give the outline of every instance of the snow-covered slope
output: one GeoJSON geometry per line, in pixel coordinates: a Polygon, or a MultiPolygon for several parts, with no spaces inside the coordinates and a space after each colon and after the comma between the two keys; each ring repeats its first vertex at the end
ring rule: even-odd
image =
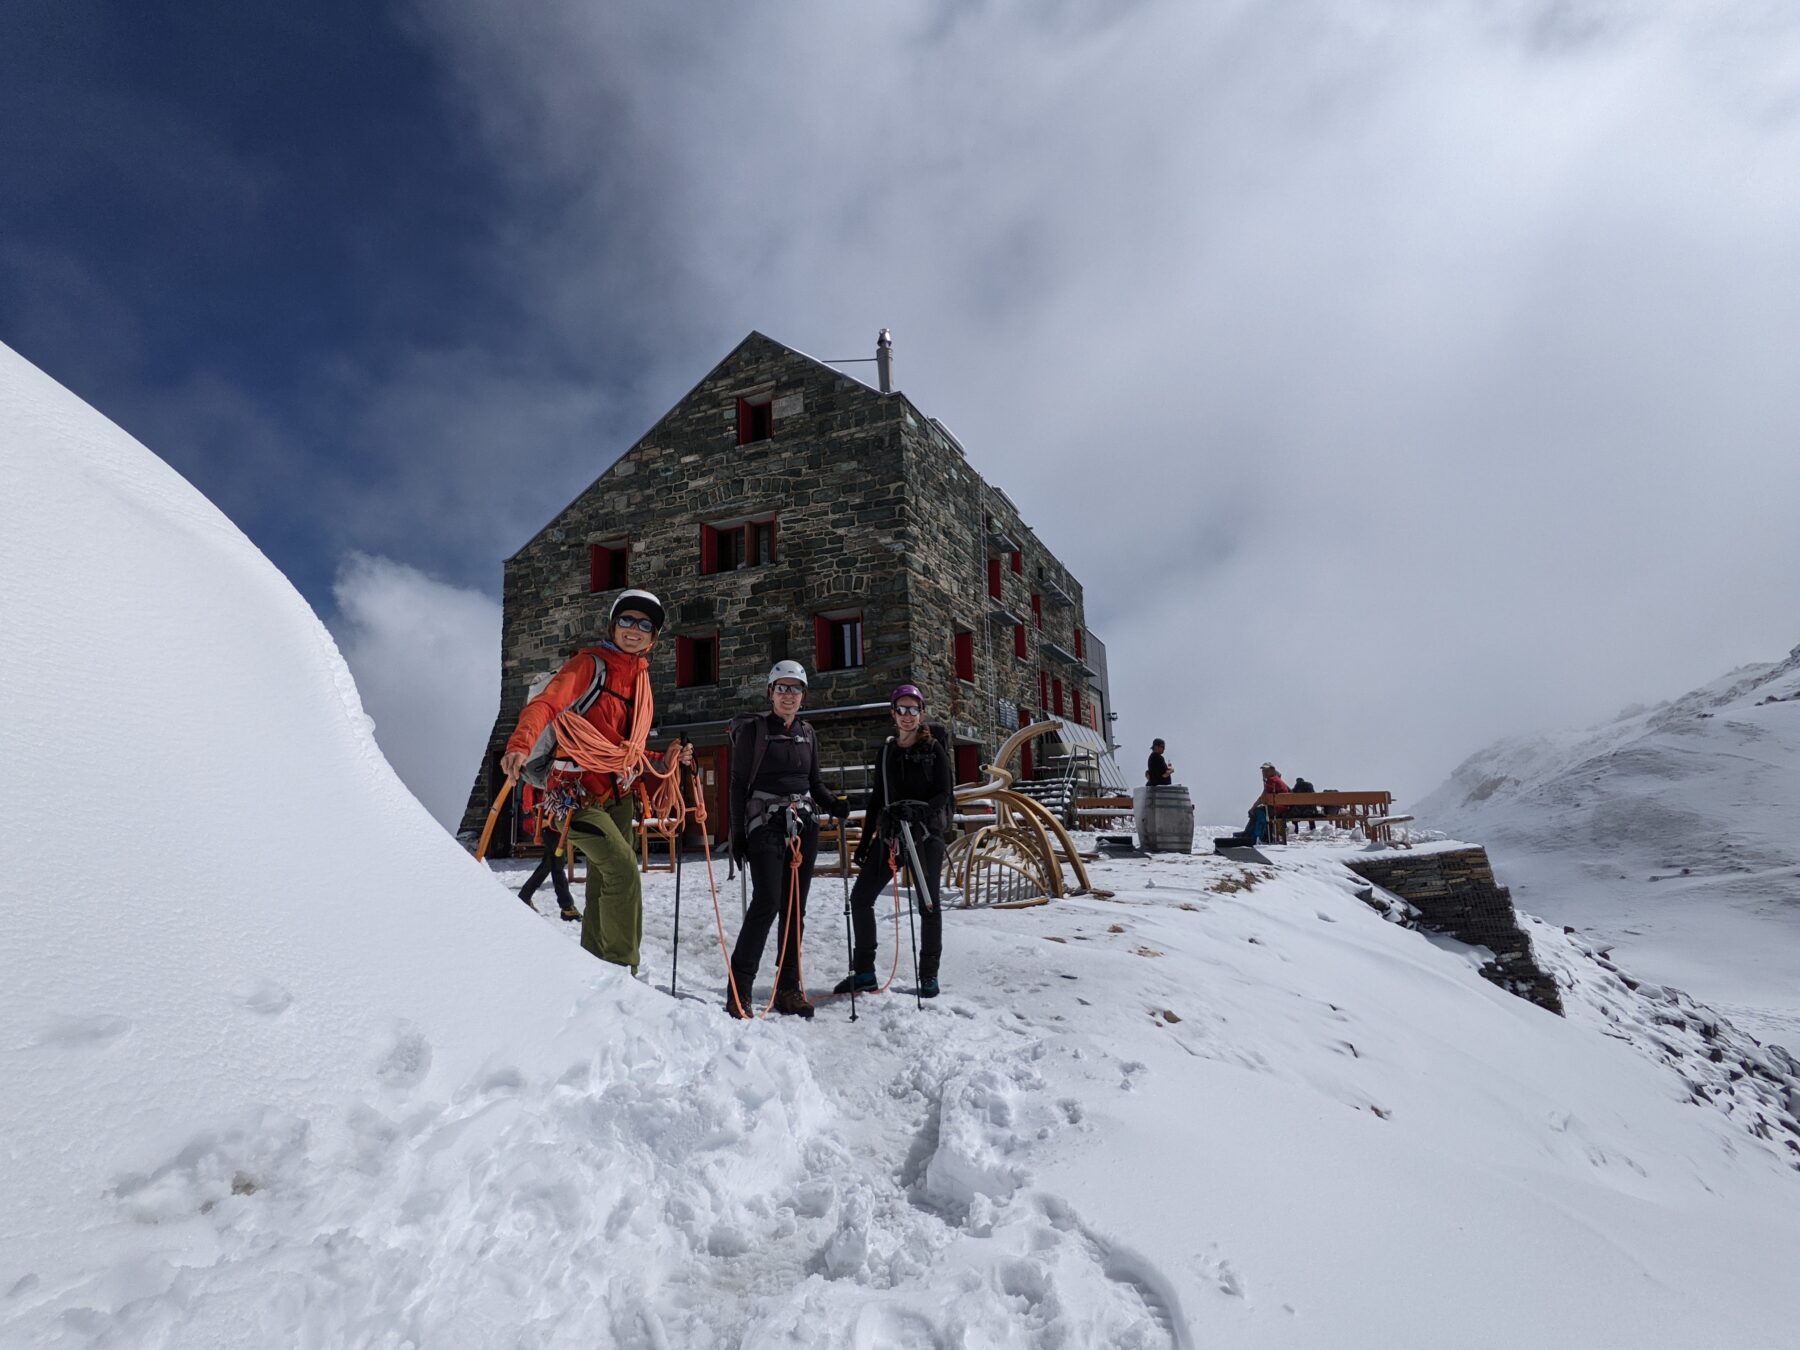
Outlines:
{"type": "MultiPolygon", "coordinates": [[[[720,961],[700,869],[687,870],[681,971],[702,999],[676,1000],[589,959],[555,918],[534,916],[436,829],[378,756],[343,666],[319,622],[243,536],[140,446],[0,348],[0,746],[12,785],[0,858],[0,1344],[30,1346],[1188,1347],[1789,1346],[1799,1312],[1800,1182],[1790,1141],[1791,1068],[1672,995],[1632,984],[1553,928],[1532,931],[1572,1010],[1557,1019],[1484,983],[1474,954],[1382,922],[1327,850],[1293,848],[1270,870],[1186,857],[1105,865],[1115,897],[949,917],[944,997],[922,1008],[896,991],[864,1001],[857,1023],[831,1003],[813,1024],[729,1022],[718,1010],[720,961]]],[[[837,883],[819,880],[805,959],[815,990],[841,969],[837,883]]],[[[672,944],[672,878],[649,879],[647,951],[660,979],[672,944]]]]}
{"type": "Polygon", "coordinates": [[[1642,972],[1689,989],[1791,1045],[1800,1045],[1800,650],[1799,646],[1782,661],[1744,668],[1653,710],[1632,710],[1602,727],[1557,736],[1503,741],[1473,756],[1415,810],[1423,823],[1486,843],[1522,906],[1544,917],[1594,930],[1642,972]]]}

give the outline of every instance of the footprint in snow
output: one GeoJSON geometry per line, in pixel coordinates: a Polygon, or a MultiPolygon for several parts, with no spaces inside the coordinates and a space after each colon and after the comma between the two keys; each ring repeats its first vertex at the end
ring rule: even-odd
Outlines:
{"type": "Polygon", "coordinates": [[[293,1002],[293,995],[288,989],[270,980],[258,979],[240,985],[233,990],[232,996],[240,1005],[253,1012],[270,1016],[277,1015],[286,1010],[293,1002]]]}
{"type": "Polygon", "coordinates": [[[94,1014],[82,1016],[65,1015],[54,1017],[46,1023],[33,1044],[41,1047],[72,1048],[95,1047],[111,1043],[128,1033],[132,1028],[132,1023],[126,1018],[108,1014],[94,1014]]]}

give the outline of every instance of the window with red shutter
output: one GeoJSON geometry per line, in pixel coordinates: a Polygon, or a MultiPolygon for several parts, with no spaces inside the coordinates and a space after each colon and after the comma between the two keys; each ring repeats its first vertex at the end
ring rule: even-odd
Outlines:
{"type": "Polygon", "coordinates": [[[1034,592],[1031,597],[1031,607],[1035,625],[1040,631],[1043,627],[1042,596],[1034,592]]]}
{"type": "Polygon", "coordinates": [[[1064,698],[1062,681],[1058,678],[1052,680],[1052,710],[1059,718],[1064,712],[1064,698]]]}
{"type": "Polygon", "coordinates": [[[820,615],[815,617],[815,638],[817,669],[823,671],[859,668],[864,665],[863,615],[859,612],[820,615]]]}
{"type": "Polygon", "coordinates": [[[954,632],[953,643],[954,660],[957,678],[962,681],[973,683],[975,678],[973,652],[973,635],[970,631],[958,629],[954,632]]]}
{"type": "Polygon", "coordinates": [[[718,684],[718,633],[709,634],[698,636],[678,636],[676,640],[676,684],[679,689],[718,684]]]}
{"type": "Polygon", "coordinates": [[[960,744],[955,747],[955,756],[957,779],[958,784],[977,782],[980,777],[980,763],[979,746],[972,744],[960,744]]]}
{"type": "Polygon", "coordinates": [[[1014,626],[1014,648],[1016,657],[1022,660],[1027,658],[1027,647],[1026,628],[1022,623],[1014,626]]]}
{"type": "Polygon", "coordinates": [[[988,595],[993,598],[1000,598],[1003,594],[1002,583],[1001,560],[997,557],[988,559],[988,595]]]}
{"type": "Polygon", "coordinates": [[[741,398],[737,402],[737,437],[739,446],[768,439],[773,435],[773,417],[772,400],[766,399],[754,403],[741,398]]]}
{"type": "Polygon", "coordinates": [[[590,592],[597,592],[628,586],[628,561],[629,541],[616,541],[590,544],[590,592]]]}
{"type": "Polygon", "coordinates": [[[1084,659],[1085,655],[1084,646],[1084,634],[1082,628],[1076,627],[1074,631],[1074,651],[1077,659],[1084,659]]]}
{"type": "Polygon", "coordinates": [[[1022,575],[1023,571],[1022,562],[1022,553],[1018,552],[1014,552],[1010,555],[1011,561],[1011,570],[1014,574],[1018,574],[1022,575]]]}

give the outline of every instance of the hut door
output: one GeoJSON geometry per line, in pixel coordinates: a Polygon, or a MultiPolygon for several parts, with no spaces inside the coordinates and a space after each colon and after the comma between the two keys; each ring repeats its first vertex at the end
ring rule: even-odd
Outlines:
{"type": "MultiPolygon", "coordinates": [[[[702,788],[706,808],[708,828],[715,842],[729,838],[728,803],[728,789],[730,766],[729,745],[695,746],[696,771],[702,788]]],[[[690,825],[690,833],[697,842],[698,836],[698,825],[690,825]]]]}

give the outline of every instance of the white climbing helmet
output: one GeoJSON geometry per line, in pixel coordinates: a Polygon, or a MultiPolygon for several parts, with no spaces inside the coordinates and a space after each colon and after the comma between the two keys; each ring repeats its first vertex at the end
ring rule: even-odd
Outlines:
{"type": "Polygon", "coordinates": [[[609,616],[608,630],[616,623],[623,612],[638,612],[651,619],[660,631],[665,622],[665,611],[661,602],[653,593],[640,589],[627,589],[622,592],[613,603],[609,616]]]}
{"type": "Polygon", "coordinates": [[[796,681],[804,687],[808,685],[808,678],[804,667],[796,661],[789,659],[776,662],[770,669],[767,680],[767,687],[772,688],[780,680],[796,681]]]}

